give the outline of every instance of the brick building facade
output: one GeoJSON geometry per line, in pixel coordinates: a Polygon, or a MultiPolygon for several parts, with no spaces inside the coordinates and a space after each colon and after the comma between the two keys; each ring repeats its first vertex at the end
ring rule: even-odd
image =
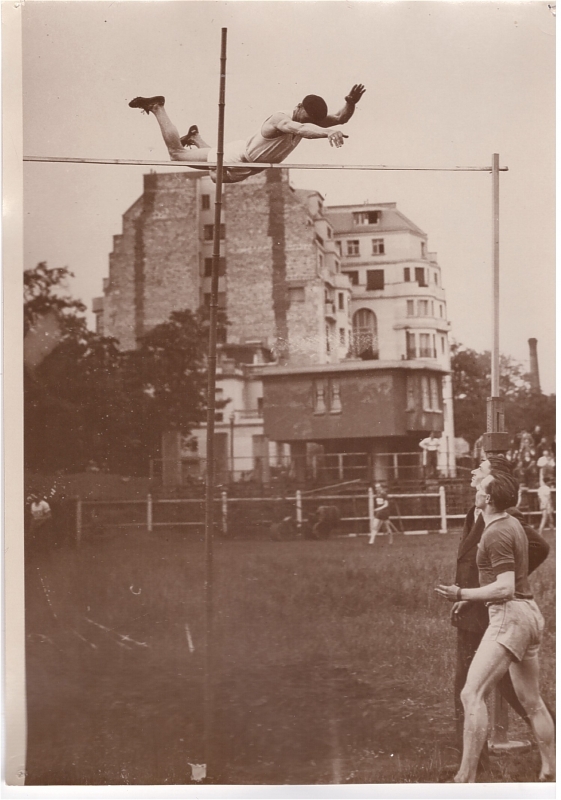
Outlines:
{"type": "MultiPolygon", "coordinates": [[[[436,255],[428,253],[426,235],[391,203],[324,208],[320,193],[293,189],[286,170],[268,170],[242,183],[226,186],[222,207],[219,301],[229,320],[223,354],[224,369],[218,364],[218,392],[228,385],[232,399],[215,423],[223,469],[238,471],[228,460],[233,451],[246,454],[243,470],[271,454],[297,453],[303,459],[308,451],[380,453],[417,450],[419,439],[433,429],[443,434],[441,464],[454,471],[453,432],[445,296],[436,255]],[[244,362],[235,367],[236,352],[244,352],[244,362]],[[251,383],[251,391],[241,390],[245,381],[251,383]]],[[[195,309],[209,302],[214,228],[214,186],[206,173],[183,172],[145,175],[143,195],[124,213],[122,234],[116,235],[103,297],[94,300],[99,330],[118,339],[123,348],[133,348],[145,331],[167,319],[173,310],[195,309]]],[[[206,426],[194,433],[204,459],[206,426]]]]}

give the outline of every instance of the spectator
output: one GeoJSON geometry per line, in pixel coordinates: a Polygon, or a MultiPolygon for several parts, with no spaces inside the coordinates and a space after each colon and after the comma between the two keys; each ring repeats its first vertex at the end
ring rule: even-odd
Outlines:
{"type": "Polygon", "coordinates": [[[527,430],[528,429],[523,429],[518,436],[519,436],[519,450],[522,455],[530,452],[534,448],[535,444],[534,440],[532,436],[527,430]]]}
{"type": "Polygon", "coordinates": [[[552,494],[550,482],[550,479],[546,477],[539,487],[537,492],[542,515],[538,532],[541,535],[546,528],[550,529],[555,527],[553,512],[552,494]]]}
{"type": "Polygon", "coordinates": [[[437,472],[437,466],[438,452],[440,448],[440,440],[434,431],[430,435],[430,436],[422,440],[419,445],[423,452],[423,462],[425,477],[431,478],[436,476],[437,472]]]}
{"type": "Polygon", "coordinates": [[[44,528],[51,518],[51,509],[44,497],[32,496],[32,500],[30,508],[31,516],[31,524],[30,533],[33,535],[42,528],[44,528]]]}
{"type": "Polygon", "coordinates": [[[542,485],[546,479],[554,480],[555,476],[555,460],[548,449],[544,449],[542,456],[537,461],[537,465],[539,472],[539,484],[542,485]]]}
{"type": "Polygon", "coordinates": [[[389,519],[389,504],[386,491],[381,484],[376,484],[374,500],[374,518],[372,521],[372,528],[369,540],[369,544],[374,544],[377,533],[381,526],[383,521],[389,519]]]}

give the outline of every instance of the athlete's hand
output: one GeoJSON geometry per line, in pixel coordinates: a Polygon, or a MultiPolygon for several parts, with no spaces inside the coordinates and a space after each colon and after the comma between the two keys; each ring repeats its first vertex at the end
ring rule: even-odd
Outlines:
{"type": "Polygon", "coordinates": [[[469,601],[458,601],[453,604],[451,611],[451,617],[452,621],[454,620],[459,613],[462,608],[463,607],[469,603],[469,601]]]}
{"type": "Polygon", "coordinates": [[[446,586],[448,585],[440,585],[435,588],[435,592],[446,599],[451,602],[458,602],[459,587],[456,585],[446,586]]]}
{"type": "Polygon", "coordinates": [[[365,91],[364,85],[360,84],[355,84],[352,88],[349,93],[345,98],[345,100],[355,106],[358,103],[365,91]]]}
{"type": "Polygon", "coordinates": [[[344,138],[348,138],[348,136],[337,130],[328,132],[328,140],[331,146],[334,146],[338,148],[344,144],[344,138]]]}

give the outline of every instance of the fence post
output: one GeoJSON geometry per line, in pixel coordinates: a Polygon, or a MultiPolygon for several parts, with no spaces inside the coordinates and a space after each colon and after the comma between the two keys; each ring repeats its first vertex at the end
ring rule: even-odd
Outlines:
{"type": "Polygon", "coordinates": [[[368,504],[369,526],[369,530],[371,537],[374,532],[374,495],[373,490],[370,485],[368,488],[368,504]]]}
{"type": "Polygon", "coordinates": [[[446,498],[445,487],[440,485],[439,490],[441,525],[440,533],[447,533],[447,521],[446,498]]]}
{"type": "Polygon", "coordinates": [[[152,532],[153,528],[153,509],[152,498],[151,494],[147,494],[147,528],[148,532],[152,532]]]}
{"type": "Polygon", "coordinates": [[[225,537],[227,534],[227,521],[228,507],[227,492],[223,490],[221,494],[222,506],[222,532],[225,537]]]}
{"type": "Polygon", "coordinates": [[[301,490],[296,490],[296,521],[298,529],[301,529],[302,525],[302,497],[301,490]]]}
{"type": "Polygon", "coordinates": [[[343,461],[344,454],[338,454],[338,479],[343,482],[344,478],[343,461]]]}
{"type": "Polygon", "coordinates": [[[78,547],[81,543],[82,527],[82,501],[78,497],[76,507],[76,543],[78,547]]]}

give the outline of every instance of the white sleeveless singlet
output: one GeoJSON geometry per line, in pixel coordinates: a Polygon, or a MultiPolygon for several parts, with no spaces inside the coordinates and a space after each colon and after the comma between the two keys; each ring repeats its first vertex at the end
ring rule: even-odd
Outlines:
{"type": "MultiPolygon", "coordinates": [[[[303,137],[299,135],[290,133],[282,134],[273,138],[266,138],[261,134],[262,126],[259,131],[247,140],[245,155],[248,161],[253,163],[257,162],[280,163],[297,147],[303,137]]],[[[264,125],[272,117],[268,117],[263,124],[264,125]]],[[[290,117],[293,114],[283,111],[290,117]]]]}

